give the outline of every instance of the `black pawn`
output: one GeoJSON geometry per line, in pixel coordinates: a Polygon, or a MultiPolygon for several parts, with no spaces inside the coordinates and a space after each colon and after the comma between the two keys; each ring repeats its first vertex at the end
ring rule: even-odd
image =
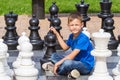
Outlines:
{"type": "Polygon", "coordinates": [[[115,38],[113,31],[115,28],[113,25],[114,25],[114,20],[111,18],[106,18],[104,24],[105,22],[105,27],[104,28],[105,32],[109,32],[111,35],[110,40],[108,44],[108,49],[112,50],[110,49],[116,49],[118,45],[118,42],[115,38]]]}
{"type": "Polygon", "coordinates": [[[17,37],[14,33],[14,32],[16,29],[15,24],[15,20],[12,18],[10,18],[6,20],[6,23],[7,27],[5,27],[6,31],[4,38],[3,36],[4,42],[4,43],[8,45],[8,50],[16,50],[18,48],[16,48],[18,44],[17,40],[16,36],[17,37]]]}
{"type": "Polygon", "coordinates": [[[111,12],[111,10],[112,2],[108,0],[102,0],[100,3],[101,12],[99,14],[98,12],[98,17],[102,19],[101,28],[103,29],[105,27],[104,20],[109,17],[112,18],[114,16],[111,12]]]}
{"type": "MultiPolygon", "coordinates": [[[[60,30],[63,28],[59,25],[61,24],[61,20],[56,16],[52,21],[52,24],[53,26],[57,31],[60,35],[62,38],[61,32],[60,34],[60,30]]],[[[58,40],[56,40],[56,49],[58,50],[62,49],[60,45],[59,44],[58,40]]]]}
{"type": "Polygon", "coordinates": [[[60,25],[61,25],[61,20],[56,16],[55,16],[52,21],[53,28],[54,27],[61,36],[60,31],[62,28],[60,25]]]}
{"type": "Polygon", "coordinates": [[[35,17],[37,16],[33,15],[29,22],[30,26],[29,28],[30,30],[30,34],[29,39],[30,37],[30,42],[31,42],[33,46],[33,50],[39,50],[43,49],[43,46],[44,42],[45,41],[41,40],[41,38],[38,31],[40,28],[38,25],[39,25],[39,20],[35,17]]]}
{"type": "Polygon", "coordinates": [[[81,2],[82,3],[78,4],[75,5],[78,12],[80,12],[80,13],[82,16],[82,21],[84,22],[84,26],[82,27],[86,27],[86,22],[90,20],[90,17],[88,17],[87,13],[89,6],[89,4],[84,3],[84,0],[81,0],[81,2]]]}
{"type": "Polygon", "coordinates": [[[50,61],[50,58],[52,54],[56,52],[55,45],[56,47],[56,36],[52,33],[54,32],[50,31],[48,33],[44,38],[46,47],[47,47],[45,54],[43,58],[42,60],[41,58],[41,64],[45,63],[46,62],[50,61]]]}

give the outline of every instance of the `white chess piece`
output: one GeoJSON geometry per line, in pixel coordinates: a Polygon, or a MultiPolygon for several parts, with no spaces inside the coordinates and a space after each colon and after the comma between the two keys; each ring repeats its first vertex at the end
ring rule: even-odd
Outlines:
{"type": "Polygon", "coordinates": [[[3,43],[3,39],[0,39],[0,80],[13,80],[11,78],[11,74],[13,78],[13,71],[12,73],[6,61],[7,56],[7,52],[8,48],[6,44],[3,43]],[[5,69],[6,69],[6,70],[5,71],[5,69]],[[7,74],[7,72],[8,72],[8,73],[7,74]]]}
{"type": "Polygon", "coordinates": [[[20,63],[20,67],[16,69],[14,69],[15,74],[16,76],[15,75],[16,80],[37,80],[38,78],[38,71],[35,67],[31,58],[33,56],[33,52],[32,51],[33,47],[31,43],[29,42],[23,42],[20,46],[20,55],[22,58],[20,63]]]}
{"type": "MultiPolygon", "coordinates": [[[[115,78],[114,76],[115,80],[120,80],[120,59],[118,63],[116,66],[112,71],[115,76],[115,78]]],[[[118,47],[117,46],[117,51],[118,51],[117,55],[120,56],[120,43],[118,47]]]]}
{"type": "MultiPolygon", "coordinates": [[[[20,49],[20,45],[24,42],[30,42],[29,38],[27,37],[25,32],[22,32],[22,36],[18,39],[18,43],[19,45],[17,47],[18,50],[21,51],[20,49]]],[[[17,59],[16,57],[16,61],[12,62],[14,63],[12,64],[14,69],[18,68],[20,66],[21,56],[20,57],[21,54],[19,52],[17,59]]]]}
{"type": "Polygon", "coordinates": [[[96,49],[92,50],[91,54],[94,56],[95,56],[96,61],[93,74],[87,79],[90,80],[113,80],[113,79],[109,74],[107,69],[106,58],[107,57],[111,56],[112,53],[109,49],[108,51],[108,46],[107,48],[109,40],[111,36],[109,33],[103,31],[105,30],[101,29],[99,30],[101,31],[93,33],[92,35],[94,39],[95,44],[95,48],[96,49]]]}
{"type": "MultiPolygon", "coordinates": [[[[113,74],[117,76],[118,75],[120,75],[120,59],[118,63],[116,66],[112,71],[113,74]]],[[[120,56],[120,43],[117,49],[118,52],[117,55],[120,56]]]]}
{"type": "Polygon", "coordinates": [[[86,27],[83,27],[83,31],[82,31],[87,37],[88,35],[89,40],[90,38],[90,33],[88,32],[86,27]]]}

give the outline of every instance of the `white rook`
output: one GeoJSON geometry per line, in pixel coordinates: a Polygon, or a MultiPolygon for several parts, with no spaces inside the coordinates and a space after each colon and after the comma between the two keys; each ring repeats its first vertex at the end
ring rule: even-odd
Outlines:
{"type": "Polygon", "coordinates": [[[93,74],[87,79],[90,80],[113,80],[113,79],[109,74],[108,69],[107,71],[106,57],[107,57],[111,56],[112,52],[109,50],[108,49],[108,43],[111,36],[109,33],[103,31],[105,30],[101,29],[98,31],[100,32],[96,32],[92,34],[94,41],[95,45],[95,49],[90,53],[94,56],[95,56],[96,61],[93,74]]]}

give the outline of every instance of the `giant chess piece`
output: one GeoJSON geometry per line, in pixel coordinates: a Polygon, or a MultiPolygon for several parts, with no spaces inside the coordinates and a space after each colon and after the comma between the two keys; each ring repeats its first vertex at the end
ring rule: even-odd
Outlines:
{"type": "MultiPolygon", "coordinates": [[[[119,80],[120,78],[120,59],[117,65],[112,71],[115,76],[114,78],[115,80],[119,80]]],[[[117,55],[120,56],[120,43],[117,49],[118,51],[117,55]]]]}
{"type": "Polygon", "coordinates": [[[120,35],[118,35],[118,42],[120,45],[120,35]]]}
{"type": "Polygon", "coordinates": [[[20,67],[16,69],[14,69],[15,75],[16,80],[38,80],[38,69],[36,68],[35,67],[31,58],[34,54],[32,51],[33,47],[31,43],[29,42],[23,42],[20,46],[20,54],[22,55],[20,55],[22,58],[20,63],[20,67]]]}
{"type": "Polygon", "coordinates": [[[111,35],[110,40],[108,44],[108,48],[111,49],[116,49],[118,45],[118,42],[115,37],[113,31],[115,28],[113,25],[114,25],[114,20],[111,18],[106,18],[104,22],[105,24],[104,28],[105,32],[109,32],[111,35]]]}
{"type": "MultiPolygon", "coordinates": [[[[15,20],[15,23],[17,21],[18,17],[18,15],[14,13],[12,12],[14,11],[10,11],[9,13],[4,15],[5,21],[6,23],[8,18],[9,20],[11,18],[15,20]]],[[[17,40],[19,37],[17,33],[15,28],[14,30],[14,34],[17,40]]]]}
{"type": "Polygon", "coordinates": [[[7,45],[9,50],[16,50],[16,48],[18,44],[17,40],[18,38],[18,36],[16,36],[15,31],[16,30],[15,23],[15,19],[11,18],[8,18],[6,21],[6,25],[8,26],[5,27],[6,31],[5,36],[3,37],[5,45],[6,43],[7,45]]]}
{"type": "Polygon", "coordinates": [[[81,2],[82,3],[78,4],[75,5],[78,12],[80,12],[80,13],[82,16],[82,20],[84,24],[83,27],[86,27],[86,22],[90,20],[90,17],[88,17],[87,13],[89,6],[89,4],[85,4],[84,1],[85,0],[81,0],[81,2]]]}
{"type": "Polygon", "coordinates": [[[92,51],[91,52],[92,55],[95,56],[96,61],[95,65],[94,69],[95,67],[93,74],[87,79],[90,80],[113,80],[113,79],[109,74],[107,69],[106,58],[107,57],[111,56],[112,54],[113,53],[109,50],[108,49],[108,45],[107,47],[108,43],[109,40],[111,35],[108,33],[103,31],[105,30],[101,29],[100,30],[99,32],[96,32],[92,34],[95,44],[95,49],[92,51]]]}
{"type": "Polygon", "coordinates": [[[56,47],[56,37],[51,30],[50,30],[47,35],[46,35],[44,39],[45,39],[45,44],[47,48],[44,56],[42,60],[41,58],[41,62],[40,60],[41,64],[42,64],[46,62],[49,62],[50,60],[51,55],[56,52],[55,45],[56,47]]]}
{"type": "MultiPolygon", "coordinates": [[[[116,66],[112,71],[112,72],[115,76],[119,76],[119,80],[120,78],[120,60],[119,60],[117,65],[116,66]]],[[[117,52],[118,50],[117,55],[120,56],[120,43],[118,47],[117,48],[117,52]]]]}
{"type": "Polygon", "coordinates": [[[111,12],[111,10],[112,2],[108,0],[101,0],[100,4],[101,10],[101,11],[102,12],[98,13],[98,17],[102,19],[101,28],[103,29],[105,27],[104,20],[109,17],[112,18],[114,16],[111,12]]]}
{"type": "Polygon", "coordinates": [[[57,5],[56,6],[56,2],[53,2],[49,9],[50,15],[50,16],[48,20],[50,20],[54,18],[56,16],[58,16],[59,9],[57,5]]]}
{"type": "Polygon", "coordinates": [[[16,69],[20,67],[20,64],[22,59],[21,54],[21,49],[20,51],[21,48],[20,47],[23,42],[30,42],[29,38],[27,37],[25,32],[22,32],[22,36],[19,37],[18,42],[19,46],[18,44],[17,48],[19,52],[18,56],[14,62],[13,61],[13,65],[12,63],[14,69],[16,69]]]}
{"type": "Polygon", "coordinates": [[[84,28],[83,26],[83,31],[82,31],[90,40],[90,34],[85,26],[84,28]]]}
{"type": "Polygon", "coordinates": [[[9,55],[7,52],[8,51],[8,47],[4,42],[3,44],[3,39],[0,39],[0,51],[1,49],[4,53],[3,57],[4,56],[5,57],[0,60],[3,61],[4,71],[5,69],[6,74],[12,78],[13,80],[14,73],[12,69],[11,70],[7,62],[7,57],[8,59],[9,55]]]}
{"type": "Polygon", "coordinates": [[[39,25],[39,21],[36,17],[35,15],[32,16],[32,20],[31,18],[29,22],[30,26],[29,28],[31,32],[30,33],[29,39],[30,37],[30,42],[31,42],[33,46],[33,50],[39,50],[43,49],[43,43],[44,45],[43,39],[42,41],[38,31],[40,28],[38,25],[39,25]]]}
{"type": "MultiPolygon", "coordinates": [[[[55,2],[53,2],[52,7],[51,5],[49,9],[50,15],[51,16],[47,19],[50,21],[50,28],[51,26],[55,28],[62,38],[60,31],[62,28],[60,25],[61,25],[61,21],[59,17],[58,16],[59,9],[55,2]]],[[[58,40],[56,40],[56,49],[61,49],[60,45],[59,44],[58,40]]]]}
{"type": "Polygon", "coordinates": [[[8,48],[6,44],[4,44],[2,39],[0,39],[0,80],[12,80],[13,77],[13,73],[10,69],[7,63],[6,59],[8,55],[7,52],[8,48]]]}

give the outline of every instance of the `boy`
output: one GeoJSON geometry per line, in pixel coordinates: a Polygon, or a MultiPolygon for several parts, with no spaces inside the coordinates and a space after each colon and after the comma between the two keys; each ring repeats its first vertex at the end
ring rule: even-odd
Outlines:
{"type": "Polygon", "coordinates": [[[71,13],[68,18],[68,25],[70,32],[71,30],[71,35],[70,33],[68,40],[67,39],[66,44],[60,35],[55,29],[56,28],[52,27],[49,29],[53,31],[53,32],[56,36],[60,45],[63,49],[64,50],[68,50],[70,48],[73,50],[68,54],[64,56],[62,56],[56,53],[52,54],[51,59],[51,60],[54,64],[54,66],[53,71],[55,75],[68,75],[69,77],[78,78],[80,75],[81,74],[85,75],[90,73],[94,66],[94,58],[91,54],[91,50],[93,50],[92,44],[91,43],[88,37],[83,33],[82,32],[83,24],[82,19],[80,13],[76,13],[78,12],[74,13],[71,13]],[[75,75],[73,74],[71,73],[75,73],[75,75]]]}

